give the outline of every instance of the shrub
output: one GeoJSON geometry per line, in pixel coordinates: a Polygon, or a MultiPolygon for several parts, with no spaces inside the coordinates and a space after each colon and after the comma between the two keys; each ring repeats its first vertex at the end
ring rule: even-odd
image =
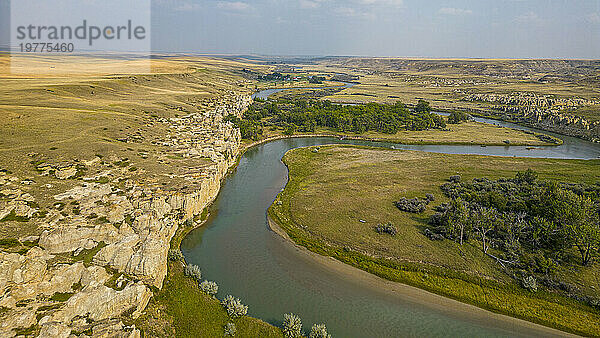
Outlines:
{"type": "Polygon", "coordinates": [[[168,253],[168,259],[172,261],[181,261],[184,259],[183,255],[181,251],[177,249],[170,249],[168,253]]]}
{"type": "Polygon", "coordinates": [[[241,300],[232,296],[233,295],[229,295],[221,301],[222,306],[224,307],[228,314],[231,318],[235,318],[243,316],[247,314],[248,307],[242,304],[241,300]]]}
{"type": "Polygon", "coordinates": [[[290,313],[284,315],[283,332],[285,337],[289,338],[293,338],[302,337],[302,325],[300,317],[294,314],[290,313]]]}
{"type": "Polygon", "coordinates": [[[436,212],[435,214],[431,215],[428,221],[429,224],[437,228],[437,227],[441,227],[445,226],[447,222],[447,218],[445,212],[436,212]]]}
{"type": "Polygon", "coordinates": [[[426,228],[424,232],[425,236],[429,238],[431,240],[440,240],[440,241],[444,239],[444,236],[435,232],[432,231],[428,228],[426,228]]]}
{"type": "Polygon", "coordinates": [[[309,338],[331,338],[331,336],[327,331],[326,326],[323,324],[314,324],[311,329],[309,336],[309,338]]]}
{"type": "Polygon", "coordinates": [[[420,213],[424,212],[430,200],[421,200],[417,198],[412,199],[408,199],[403,197],[403,198],[393,204],[399,209],[406,212],[416,213],[420,213]]]}
{"type": "Polygon", "coordinates": [[[523,278],[522,283],[523,287],[532,292],[536,292],[538,288],[536,279],[532,276],[527,276],[523,278]]]}
{"type": "Polygon", "coordinates": [[[426,200],[430,202],[436,201],[435,200],[435,196],[433,194],[427,193],[426,196],[426,200]]]}
{"type": "Polygon", "coordinates": [[[217,294],[218,290],[218,286],[216,282],[210,281],[206,281],[206,280],[199,284],[201,290],[207,294],[211,296],[213,296],[217,294]]]}
{"type": "Polygon", "coordinates": [[[234,337],[237,332],[237,330],[235,324],[231,322],[230,322],[226,324],[224,328],[224,335],[234,337]]]}
{"type": "Polygon", "coordinates": [[[394,236],[397,234],[397,230],[395,226],[390,222],[389,222],[385,224],[379,224],[375,227],[375,231],[380,234],[388,234],[394,236]]]}
{"type": "Polygon", "coordinates": [[[451,181],[449,182],[456,183],[460,183],[461,179],[461,176],[459,175],[452,175],[454,176],[450,176],[449,180],[451,181]]]}
{"type": "Polygon", "coordinates": [[[200,268],[196,265],[192,264],[188,264],[185,266],[184,273],[185,275],[192,278],[197,281],[201,281],[201,272],[200,268]]]}
{"type": "Polygon", "coordinates": [[[453,124],[459,124],[459,123],[468,121],[471,119],[470,115],[464,112],[458,112],[456,111],[451,113],[448,117],[448,123],[453,124]]]}

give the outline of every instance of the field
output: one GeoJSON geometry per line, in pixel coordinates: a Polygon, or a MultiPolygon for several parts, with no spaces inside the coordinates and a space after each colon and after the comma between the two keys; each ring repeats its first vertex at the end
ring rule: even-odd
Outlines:
{"type": "MultiPolygon", "coordinates": [[[[83,183],[100,184],[110,183],[113,189],[125,189],[126,182],[165,191],[186,192],[193,176],[214,164],[211,159],[197,156],[192,158],[173,152],[173,146],[165,143],[171,138],[172,118],[182,117],[191,113],[204,112],[230,102],[225,101],[237,94],[250,94],[254,89],[254,81],[244,78],[243,69],[262,70],[266,67],[213,58],[195,58],[179,57],[152,60],[152,73],[118,75],[122,61],[110,59],[72,59],[67,62],[72,72],[69,76],[44,72],[57,60],[31,57],[30,64],[39,73],[11,74],[8,70],[8,57],[0,54],[0,113],[3,117],[0,127],[0,181],[2,188],[0,205],[4,208],[9,184],[30,195],[36,200],[29,205],[40,209],[39,217],[23,218],[2,215],[0,226],[0,248],[3,254],[10,252],[26,253],[37,241],[22,243],[17,240],[29,236],[38,236],[49,227],[43,218],[47,213],[57,213],[61,225],[70,226],[64,219],[80,215],[80,202],[58,203],[54,196],[83,183]],[[56,168],[78,168],[75,175],[61,180],[53,175],[58,169],[43,173],[38,164],[49,164],[56,168]],[[90,66],[101,73],[85,73],[90,66]]],[[[153,335],[211,337],[222,335],[227,315],[218,301],[200,292],[197,283],[184,277],[180,263],[170,263],[162,291],[153,287],[154,295],[142,322],[136,322],[146,336],[153,335]],[[158,326],[150,327],[152,319],[159,320],[158,326]]],[[[256,319],[245,317],[235,322],[240,336],[280,336],[279,329],[256,319]]],[[[48,269],[83,261],[86,266],[105,244],[101,243],[80,255],[58,254],[48,261],[48,269]]],[[[93,228],[109,221],[94,214],[94,220],[80,217],[78,223],[90,222],[93,228]]],[[[39,316],[31,328],[32,332],[40,331],[39,316]]],[[[0,316],[4,324],[7,308],[1,307],[0,316]]],[[[113,282],[120,274],[108,269],[113,282]]],[[[56,301],[65,302],[64,296],[56,301]]],[[[106,205],[101,200],[97,206],[106,205]]]]}
{"type": "MultiPolygon", "coordinates": [[[[399,100],[407,104],[415,104],[420,98],[431,102],[432,107],[447,109],[489,109],[493,104],[480,102],[468,102],[461,100],[467,93],[522,94],[526,93],[541,96],[548,95],[566,99],[579,98],[597,101],[600,97],[600,85],[597,80],[595,70],[598,66],[597,61],[524,60],[428,59],[373,58],[324,58],[313,64],[301,64],[297,65],[307,71],[325,74],[336,74],[341,73],[360,77],[359,84],[324,98],[339,102],[393,102],[399,100]]],[[[590,121],[600,121],[600,115],[597,104],[564,110],[572,114],[585,117],[590,121]]]]}
{"type": "MultiPolygon", "coordinates": [[[[339,146],[325,146],[317,152],[306,149],[293,150],[283,158],[290,171],[290,182],[269,210],[269,214],[299,244],[311,250],[334,258],[385,278],[409,284],[492,310],[574,332],[595,335],[600,334],[600,326],[589,323],[600,323],[600,315],[598,311],[557,294],[540,291],[533,294],[521,288],[490,258],[483,254],[477,241],[461,246],[451,241],[430,241],[423,233],[430,210],[421,215],[400,212],[392,203],[402,197],[423,197],[427,192],[436,196],[435,205],[447,201],[438,187],[452,175],[461,174],[464,181],[477,177],[513,177],[517,171],[531,168],[537,171],[542,179],[570,182],[576,181],[594,183],[600,179],[597,172],[598,161],[554,160],[453,155],[339,146]],[[373,229],[374,225],[389,222],[397,225],[398,233],[395,237],[378,235],[373,229]]],[[[568,268],[570,281],[583,288],[586,293],[594,295],[600,287],[600,267],[598,263],[584,268],[576,264],[576,257],[574,252],[572,262],[568,268]]]]}
{"type": "MultiPolygon", "coordinates": [[[[35,57],[28,60],[28,74],[10,74],[8,57],[0,53],[0,115],[0,173],[2,182],[16,187],[36,200],[27,205],[41,209],[40,217],[23,222],[9,215],[1,220],[0,245],[3,252],[25,253],[37,242],[18,241],[28,236],[39,236],[48,226],[42,221],[47,212],[61,220],[79,217],[78,201],[58,204],[54,196],[86,181],[101,184],[109,183],[118,191],[133,183],[147,189],[185,193],[198,173],[210,167],[214,162],[208,157],[186,157],[173,151],[173,119],[215,108],[221,99],[236,94],[249,95],[257,89],[308,86],[306,78],[296,82],[258,81],[248,74],[265,74],[278,70],[278,65],[241,59],[179,56],[152,59],[150,73],[121,74],[122,66],[136,68],[136,62],[113,59],[70,58],[59,61],[71,71],[69,76],[58,74],[52,68],[57,60],[35,57]],[[63,180],[39,169],[38,164],[79,168],[76,175],[63,180]]],[[[597,315],[574,301],[570,308],[556,307],[558,296],[541,294],[530,297],[532,305],[525,314],[500,306],[499,298],[523,299],[522,291],[473,245],[466,246],[462,251],[449,241],[433,244],[422,235],[423,217],[409,217],[400,214],[388,203],[399,196],[411,197],[431,192],[444,201],[437,188],[444,179],[459,170],[464,177],[512,175],[516,170],[534,167],[545,177],[564,181],[597,179],[594,169],[598,162],[530,160],[428,155],[418,153],[357,150],[353,154],[346,148],[328,148],[316,154],[300,150],[286,157],[293,171],[292,190],[299,172],[307,171],[302,183],[302,194],[294,197],[293,209],[284,203],[285,210],[270,210],[275,218],[289,212],[310,230],[300,232],[292,222],[286,229],[311,249],[388,278],[408,283],[501,312],[510,313],[529,319],[542,301],[549,301],[548,306],[571,317],[569,331],[599,334],[594,325],[584,328],[579,323],[598,323],[597,315]],[[404,224],[401,232],[407,243],[375,236],[369,226],[387,219],[404,224]],[[488,281],[507,284],[499,289],[497,301],[477,299],[479,285],[494,288],[488,281]],[[445,291],[438,287],[450,281],[439,276],[457,268],[454,285],[445,291]],[[323,179],[335,186],[324,194],[318,192],[323,179]],[[333,208],[315,209],[313,201],[333,208]],[[321,168],[313,167],[327,156],[326,165],[321,168]],[[419,269],[427,270],[431,279],[425,280],[419,269]],[[416,163],[425,165],[423,170],[414,173],[416,163]],[[360,193],[360,204],[348,197],[360,193]],[[353,233],[344,232],[348,224],[354,224],[353,233]],[[322,223],[317,220],[325,215],[330,221],[322,223]],[[384,259],[371,266],[372,259],[384,259]],[[337,249],[351,247],[350,253],[337,249]]],[[[423,97],[439,108],[479,108],[488,104],[461,101],[457,89],[500,92],[519,90],[593,99],[599,95],[596,84],[583,85],[564,78],[549,84],[443,69],[419,69],[399,70],[396,65],[326,60],[302,66],[305,74],[344,73],[360,76],[360,84],[328,97],[335,101],[358,102],[392,102],[398,100],[411,104],[423,97]]],[[[170,262],[163,290],[153,289],[154,296],[142,317],[134,322],[146,335],[205,336],[222,335],[227,316],[218,301],[200,292],[195,282],[184,277],[179,263],[170,262]]],[[[368,133],[359,135],[346,133],[339,136],[381,139],[410,144],[462,144],[539,146],[546,144],[534,135],[514,130],[470,122],[438,130],[389,134],[368,133]]],[[[255,318],[245,317],[235,322],[240,336],[280,337],[280,330],[255,318]]],[[[597,292],[600,275],[597,265],[582,270],[574,264],[569,277],[589,293],[597,292]]],[[[50,261],[50,268],[82,261],[87,265],[104,244],[100,243],[80,255],[59,254],[50,261]]],[[[596,105],[573,111],[594,120],[597,115],[596,105]]],[[[266,127],[264,137],[282,136],[283,129],[266,127]]],[[[557,318],[549,317],[542,322],[559,327],[557,318]]],[[[179,233],[171,245],[176,249],[184,233],[179,233]]],[[[101,225],[105,220],[88,218],[91,224],[101,225]]],[[[321,128],[316,134],[339,134],[321,128]]],[[[326,82],[320,86],[336,85],[336,82],[326,82]]],[[[102,200],[93,207],[103,208],[102,200]]],[[[279,198],[286,199],[289,189],[279,198]]]]}

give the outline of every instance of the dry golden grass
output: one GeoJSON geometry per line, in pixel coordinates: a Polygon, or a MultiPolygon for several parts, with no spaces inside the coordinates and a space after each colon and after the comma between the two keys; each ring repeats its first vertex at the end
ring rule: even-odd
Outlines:
{"type": "MultiPolygon", "coordinates": [[[[56,60],[35,57],[29,60],[36,74],[10,74],[7,55],[1,55],[0,60],[0,168],[9,170],[11,175],[21,179],[33,178],[34,184],[19,187],[34,196],[40,207],[49,208],[56,202],[52,196],[80,184],[71,180],[64,181],[41,176],[35,170],[30,153],[38,153],[45,162],[54,163],[90,160],[98,154],[110,163],[110,158],[127,158],[137,170],[130,176],[139,183],[160,185],[164,189],[178,189],[189,183],[179,177],[173,178],[171,174],[184,174],[188,168],[200,168],[212,163],[205,159],[187,159],[173,156],[172,149],[152,141],[163,139],[171,132],[168,125],[157,122],[159,118],[169,118],[207,110],[215,106],[220,98],[232,92],[251,93],[252,82],[240,77],[242,68],[260,70],[264,67],[217,59],[187,57],[152,60],[152,71],[144,74],[114,74],[134,68],[127,61],[81,58],[68,58],[59,60],[71,69],[68,75],[46,73],[56,60]],[[139,142],[123,142],[118,140],[139,131],[145,138],[139,142]],[[94,72],[85,72],[92,67],[94,72]]],[[[228,318],[219,302],[201,293],[196,282],[184,277],[179,264],[172,263],[163,290],[156,293],[138,327],[143,328],[145,336],[171,335],[193,337],[211,337],[221,335],[228,318]]],[[[236,322],[240,336],[255,337],[282,336],[279,329],[254,318],[244,317],[236,322]]],[[[43,230],[37,222],[1,222],[0,239],[5,240],[40,234],[43,230]]]]}
{"type": "MultiPolygon", "coordinates": [[[[52,195],[71,187],[73,183],[39,176],[31,161],[35,159],[27,154],[36,153],[44,162],[57,163],[92,160],[98,153],[106,160],[112,157],[128,158],[137,169],[136,179],[149,184],[176,186],[184,183],[182,179],[171,178],[171,174],[183,174],[188,167],[202,168],[210,163],[205,159],[181,159],[169,157],[171,150],[157,142],[169,134],[168,124],[157,122],[159,118],[168,118],[211,109],[219,98],[232,91],[250,93],[251,82],[240,77],[241,69],[254,67],[260,71],[261,66],[244,65],[239,63],[209,58],[173,58],[153,60],[155,73],[118,75],[79,74],[55,77],[43,73],[24,76],[7,73],[8,56],[0,55],[0,64],[3,68],[0,90],[0,169],[6,169],[21,179],[34,178],[35,184],[23,188],[33,195],[41,205],[52,204],[52,195]],[[140,142],[122,142],[123,138],[137,133],[144,137],[140,142]],[[45,184],[51,184],[53,188],[47,188],[45,184]]],[[[119,69],[121,60],[82,59],[72,64],[74,69],[97,67],[101,69],[119,69]]],[[[34,234],[37,230],[22,225],[9,229],[5,224],[0,231],[0,236],[19,237],[25,234],[34,234]]],[[[32,63],[49,64],[47,59],[32,57],[32,63]]]]}

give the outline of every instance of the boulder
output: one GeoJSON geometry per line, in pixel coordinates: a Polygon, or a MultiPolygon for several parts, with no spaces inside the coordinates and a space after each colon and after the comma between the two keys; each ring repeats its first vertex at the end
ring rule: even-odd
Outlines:
{"type": "Polygon", "coordinates": [[[85,316],[94,321],[100,321],[105,319],[118,317],[127,311],[133,309],[132,317],[137,319],[147,304],[152,294],[149,288],[140,282],[126,286],[122,291],[117,291],[102,284],[92,283],[84,288],[73,296],[66,302],[65,307],[54,313],[51,316],[43,318],[40,322],[58,322],[67,323],[77,316],[85,316]]]}

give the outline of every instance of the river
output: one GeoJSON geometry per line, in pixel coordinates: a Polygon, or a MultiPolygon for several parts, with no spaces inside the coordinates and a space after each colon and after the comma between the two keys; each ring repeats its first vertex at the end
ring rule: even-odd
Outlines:
{"type": "MultiPolygon", "coordinates": [[[[554,335],[558,332],[527,322],[506,317],[399,284],[402,289],[373,287],[371,277],[356,278],[328,267],[270,230],[267,225],[266,210],[287,182],[288,173],[280,158],[292,148],[335,143],[367,145],[446,153],[538,157],[592,159],[600,156],[600,145],[560,136],[566,142],[560,146],[547,146],[529,150],[524,147],[506,146],[410,145],[329,138],[301,138],[272,141],[249,149],[241,159],[236,171],[224,181],[219,196],[211,208],[211,216],[205,226],[190,233],[184,240],[181,247],[187,261],[200,266],[204,277],[219,284],[219,299],[231,293],[249,306],[249,315],[280,326],[284,313],[293,312],[302,318],[305,330],[309,330],[312,323],[325,323],[333,337],[401,337],[410,336],[446,337],[483,336],[487,337],[542,336],[554,335]]],[[[491,120],[487,123],[512,125],[491,120]]]]}
{"type": "Polygon", "coordinates": [[[343,82],[342,81],[342,85],[336,86],[313,87],[300,87],[280,88],[276,88],[263,90],[255,93],[252,96],[253,99],[257,98],[265,100],[270,96],[277,93],[287,90],[311,89],[330,89],[337,88],[344,89],[349,88],[355,85],[355,83],[343,82]]]}

